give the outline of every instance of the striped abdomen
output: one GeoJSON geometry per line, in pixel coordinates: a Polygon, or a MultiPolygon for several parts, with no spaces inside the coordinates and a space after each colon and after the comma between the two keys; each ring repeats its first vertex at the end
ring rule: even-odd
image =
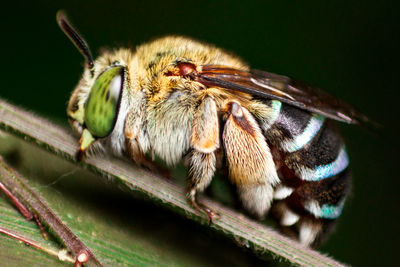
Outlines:
{"type": "Polygon", "coordinates": [[[287,105],[275,100],[262,100],[263,103],[274,109],[271,115],[264,120],[259,120],[260,125],[269,144],[274,157],[276,167],[281,183],[275,187],[274,196],[274,202],[270,213],[277,219],[282,227],[298,236],[302,244],[316,244],[315,239],[319,240],[332,224],[334,220],[340,216],[350,184],[349,161],[344,144],[333,122],[321,115],[315,114],[287,105]]]}

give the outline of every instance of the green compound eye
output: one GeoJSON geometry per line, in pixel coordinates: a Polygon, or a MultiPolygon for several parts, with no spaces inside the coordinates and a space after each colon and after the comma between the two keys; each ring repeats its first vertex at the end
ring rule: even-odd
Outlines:
{"type": "Polygon", "coordinates": [[[108,136],[112,131],[116,122],[120,104],[124,79],[124,67],[119,66],[113,67],[107,70],[100,75],[95,82],[92,88],[88,99],[85,108],[84,120],[87,128],[92,135],[100,138],[108,136]]]}

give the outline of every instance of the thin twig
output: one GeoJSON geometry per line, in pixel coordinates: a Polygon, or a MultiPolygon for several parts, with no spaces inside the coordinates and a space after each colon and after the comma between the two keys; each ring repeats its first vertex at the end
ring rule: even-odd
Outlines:
{"type": "Polygon", "coordinates": [[[91,259],[99,266],[102,266],[92,253],[85,245],[62,221],[46,204],[35,192],[30,189],[28,185],[24,183],[23,178],[6,164],[0,156],[0,184],[6,187],[6,191],[10,190],[12,194],[12,197],[17,197],[22,203],[30,208],[34,214],[31,215],[34,217],[36,213],[44,223],[61,239],[76,258],[76,264],[84,263],[91,259]]]}
{"type": "MultiPolygon", "coordinates": [[[[206,205],[219,213],[222,217],[210,225],[203,214],[199,214],[187,203],[183,189],[160,178],[144,170],[139,169],[124,161],[114,158],[90,157],[81,165],[93,171],[106,177],[112,178],[126,186],[132,190],[137,191],[192,220],[207,226],[221,233],[237,242],[240,246],[248,248],[258,255],[268,255],[295,265],[314,266],[342,266],[344,265],[318,252],[302,246],[298,243],[257,222],[246,217],[239,213],[208,199],[203,200],[206,205]]],[[[77,140],[71,135],[69,131],[57,126],[42,118],[33,115],[0,99],[0,128],[6,131],[38,145],[70,161],[75,162],[75,153],[79,149],[77,140]]]]}
{"type": "Polygon", "coordinates": [[[16,232],[12,230],[1,227],[0,228],[0,233],[4,234],[8,236],[18,240],[28,245],[40,250],[44,251],[49,254],[57,257],[61,260],[73,263],[76,261],[64,252],[67,252],[64,250],[55,250],[52,248],[45,246],[42,244],[38,242],[22,236],[16,232]]]}

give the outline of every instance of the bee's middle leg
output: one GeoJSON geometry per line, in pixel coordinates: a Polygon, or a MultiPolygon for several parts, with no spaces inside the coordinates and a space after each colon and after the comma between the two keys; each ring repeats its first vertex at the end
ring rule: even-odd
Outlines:
{"type": "Polygon", "coordinates": [[[198,210],[202,211],[207,214],[210,222],[214,220],[219,218],[219,214],[205,205],[198,201],[197,197],[197,193],[202,192],[210,184],[216,168],[216,158],[215,153],[204,153],[194,150],[191,155],[190,160],[189,179],[189,183],[187,195],[188,200],[192,207],[198,210]]]}

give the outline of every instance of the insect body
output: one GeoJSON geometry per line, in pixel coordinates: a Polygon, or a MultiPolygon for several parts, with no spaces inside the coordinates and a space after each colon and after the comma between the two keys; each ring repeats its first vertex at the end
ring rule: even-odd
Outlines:
{"type": "Polygon", "coordinates": [[[115,153],[128,155],[132,160],[149,168],[157,169],[145,155],[156,155],[172,166],[186,157],[189,163],[189,173],[188,200],[194,208],[205,211],[211,219],[217,214],[197,201],[197,195],[209,185],[218,165],[226,165],[229,179],[236,187],[244,208],[255,216],[262,218],[268,213],[274,216],[284,231],[294,236],[306,245],[316,244],[340,214],[343,207],[350,183],[349,160],[343,142],[334,125],[334,120],[355,123],[364,122],[366,118],[332,96],[279,75],[252,70],[238,58],[215,47],[182,37],[165,37],[140,46],[136,50],[120,49],[104,53],[94,61],[86,44],[66,20],[61,12],[57,18],[61,27],[85,56],[87,65],[82,78],[72,94],[67,111],[71,124],[81,135],[81,157],[89,147],[103,147],[115,153]]]}

